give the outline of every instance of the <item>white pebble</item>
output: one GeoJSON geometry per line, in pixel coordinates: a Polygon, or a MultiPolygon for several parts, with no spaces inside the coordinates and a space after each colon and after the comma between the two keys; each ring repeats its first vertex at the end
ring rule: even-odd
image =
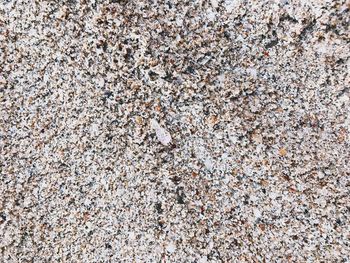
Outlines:
{"type": "Polygon", "coordinates": [[[166,247],[167,252],[172,253],[174,253],[176,249],[176,245],[173,243],[169,243],[166,247]]]}
{"type": "Polygon", "coordinates": [[[170,133],[162,127],[160,125],[156,120],[152,119],[151,121],[151,125],[152,129],[154,129],[156,133],[158,140],[164,145],[168,145],[172,140],[170,133]]]}

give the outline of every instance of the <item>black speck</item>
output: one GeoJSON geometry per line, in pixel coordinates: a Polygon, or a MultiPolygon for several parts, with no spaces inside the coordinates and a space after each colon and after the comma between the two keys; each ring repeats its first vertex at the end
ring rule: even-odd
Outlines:
{"type": "Polygon", "coordinates": [[[107,140],[110,141],[113,139],[113,135],[109,134],[107,134],[106,137],[107,140]]]}
{"type": "Polygon", "coordinates": [[[104,52],[106,52],[108,47],[108,45],[106,41],[105,40],[102,44],[102,48],[104,52]]]}
{"type": "Polygon", "coordinates": [[[114,3],[124,3],[127,1],[125,0],[112,0],[109,2],[114,3]]]}
{"type": "Polygon", "coordinates": [[[111,91],[106,91],[104,94],[105,97],[110,98],[112,95],[113,97],[113,92],[111,91]]]}
{"type": "Polygon", "coordinates": [[[183,195],[179,195],[178,194],[177,199],[178,204],[185,204],[184,197],[183,195]]]}
{"type": "Polygon", "coordinates": [[[333,32],[338,35],[339,33],[337,29],[336,25],[326,25],[325,33],[326,32],[327,33],[331,31],[332,32],[333,32]]]}
{"type": "Polygon", "coordinates": [[[164,222],[160,220],[159,219],[158,224],[162,229],[164,225],[164,222]]]}
{"type": "Polygon", "coordinates": [[[304,40],[310,32],[311,33],[312,33],[316,24],[316,20],[314,19],[305,26],[299,36],[300,40],[304,40]]]}
{"type": "Polygon", "coordinates": [[[239,244],[237,240],[238,239],[233,239],[232,243],[230,243],[234,246],[238,246],[239,244]]]}
{"type": "Polygon", "coordinates": [[[337,60],[336,63],[339,64],[344,64],[345,63],[344,59],[341,58],[337,60]]]}
{"type": "Polygon", "coordinates": [[[149,74],[150,79],[153,81],[157,79],[159,75],[156,73],[150,70],[148,74],[149,74]]]}
{"type": "Polygon", "coordinates": [[[157,213],[162,214],[164,210],[162,208],[162,204],[159,202],[155,204],[155,208],[157,212],[157,213]]]}
{"type": "Polygon", "coordinates": [[[126,54],[124,56],[125,60],[128,61],[132,60],[133,58],[132,49],[128,48],[126,48],[126,54]]]}
{"type": "Polygon", "coordinates": [[[194,74],[195,73],[195,69],[191,66],[188,66],[186,70],[186,73],[189,74],[194,74]]]}
{"type": "Polygon", "coordinates": [[[180,183],[181,179],[181,177],[177,176],[175,176],[171,178],[171,180],[175,185],[176,183],[176,185],[180,183]]]}
{"type": "Polygon", "coordinates": [[[287,14],[283,15],[282,16],[280,19],[280,22],[287,21],[294,23],[298,23],[298,20],[294,18],[287,14]]]}
{"type": "Polygon", "coordinates": [[[249,195],[245,195],[244,198],[243,204],[246,205],[250,204],[249,203],[249,195]]]}
{"type": "Polygon", "coordinates": [[[226,31],[224,31],[224,37],[228,39],[230,39],[230,33],[226,31]]]}
{"type": "Polygon", "coordinates": [[[119,121],[120,120],[116,119],[114,120],[109,124],[112,125],[118,125],[119,123],[119,121]]]}
{"type": "MultiPolygon", "coordinates": [[[[98,49],[101,49],[102,48],[104,52],[106,52],[108,47],[108,45],[106,41],[102,41],[98,43],[96,44],[98,45],[96,45],[98,49]]],[[[102,21],[101,22],[102,24],[102,21]]]]}
{"type": "Polygon", "coordinates": [[[107,249],[111,249],[113,247],[108,243],[106,243],[105,246],[107,249]]]}
{"type": "Polygon", "coordinates": [[[166,75],[162,78],[168,82],[172,82],[173,80],[173,76],[170,72],[166,72],[166,75]]]}
{"type": "Polygon", "coordinates": [[[1,214],[0,212],[0,218],[3,220],[1,221],[6,221],[6,215],[2,212],[1,214]]]}
{"type": "Polygon", "coordinates": [[[267,49],[269,49],[277,45],[278,43],[278,39],[274,39],[276,40],[273,40],[266,44],[265,47],[267,49]]]}
{"type": "Polygon", "coordinates": [[[185,197],[184,193],[182,191],[178,190],[177,191],[177,197],[176,197],[178,205],[179,204],[185,204],[185,200],[184,202],[185,197]]]}

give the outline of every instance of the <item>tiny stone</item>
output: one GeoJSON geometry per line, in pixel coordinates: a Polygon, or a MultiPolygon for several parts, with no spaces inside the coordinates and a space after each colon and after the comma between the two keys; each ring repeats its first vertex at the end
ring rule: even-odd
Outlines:
{"type": "Polygon", "coordinates": [[[156,133],[156,135],[158,139],[163,145],[167,145],[170,144],[172,140],[169,132],[162,127],[160,125],[156,120],[152,119],[151,121],[151,125],[152,129],[154,129],[156,133]]]}
{"type": "Polygon", "coordinates": [[[285,156],[287,155],[287,150],[285,148],[281,148],[279,151],[279,154],[284,157],[285,156]]]}
{"type": "Polygon", "coordinates": [[[176,247],[175,243],[169,243],[166,247],[167,252],[169,252],[171,254],[175,252],[176,251],[176,247]]]}

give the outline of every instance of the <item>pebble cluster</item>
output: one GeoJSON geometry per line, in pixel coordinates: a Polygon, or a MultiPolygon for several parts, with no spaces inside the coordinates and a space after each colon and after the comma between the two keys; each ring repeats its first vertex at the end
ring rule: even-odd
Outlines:
{"type": "Polygon", "coordinates": [[[341,262],[350,262],[350,75],[350,0],[121,0],[71,0],[67,1],[1,0],[0,8],[0,262],[341,262]]]}

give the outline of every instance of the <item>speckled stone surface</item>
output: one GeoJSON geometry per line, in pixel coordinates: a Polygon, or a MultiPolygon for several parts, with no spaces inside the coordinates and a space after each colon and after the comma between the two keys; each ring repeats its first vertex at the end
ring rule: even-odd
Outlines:
{"type": "Polygon", "coordinates": [[[259,1],[236,0],[96,1],[81,0],[61,1],[1,0],[0,8],[0,262],[302,262],[350,262],[350,152],[349,148],[350,106],[349,82],[350,24],[350,1],[293,0],[259,1]]]}

